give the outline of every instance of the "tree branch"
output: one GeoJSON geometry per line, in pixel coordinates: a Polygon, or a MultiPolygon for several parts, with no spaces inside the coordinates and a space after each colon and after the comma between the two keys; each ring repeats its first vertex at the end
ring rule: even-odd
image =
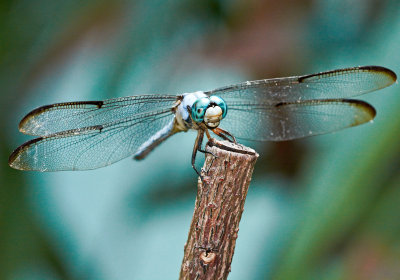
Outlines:
{"type": "Polygon", "coordinates": [[[258,154],[250,148],[224,141],[219,141],[212,139],[206,144],[206,151],[213,153],[206,155],[206,160],[202,172],[205,184],[199,179],[195,207],[188,238],[184,251],[184,256],[181,268],[180,279],[226,279],[229,274],[239,228],[239,224],[252,174],[258,154]]]}

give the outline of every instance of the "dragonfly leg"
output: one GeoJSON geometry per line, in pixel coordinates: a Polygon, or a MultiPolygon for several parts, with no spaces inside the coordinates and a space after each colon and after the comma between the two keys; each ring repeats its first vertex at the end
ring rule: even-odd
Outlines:
{"type": "Polygon", "coordinates": [[[213,155],[211,162],[211,165],[210,163],[208,170],[207,168],[206,173],[207,175],[212,166],[214,162],[215,158],[219,157],[214,154],[210,152],[209,153],[213,155]]]}
{"type": "Polygon", "coordinates": [[[206,154],[210,154],[214,157],[212,158],[218,158],[218,156],[211,152],[203,149],[200,147],[199,147],[198,151],[203,153],[206,154]]]}
{"type": "Polygon", "coordinates": [[[219,136],[225,140],[229,141],[230,142],[237,143],[236,138],[231,134],[229,132],[217,127],[218,128],[216,128],[212,130],[215,134],[219,136]]]}
{"type": "Polygon", "coordinates": [[[195,171],[202,180],[203,182],[203,178],[201,174],[197,169],[195,165],[196,155],[197,155],[197,151],[200,151],[204,136],[204,131],[202,130],[198,130],[198,132],[193,149],[192,156],[192,166],[195,171]]]}
{"type": "MultiPolygon", "coordinates": [[[[207,151],[203,151],[201,148],[204,137],[204,132],[203,130],[199,130],[198,133],[193,150],[192,157],[192,166],[193,168],[200,178],[204,186],[206,183],[204,176],[202,176],[201,172],[198,171],[195,165],[195,161],[197,153],[197,151],[202,151],[200,152],[208,153],[213,155],[212,161],[212,163],[217,156],[212,153],[207,151]]],[[[204,170],[206,174],[208,173],[209,169],[208,170],[204,170]]],[[[212,164],[211,162],[211,164],[209,168],[211,168],[212,164]]]]}
{"type": "MultiPolygon", "coordinates": [[[[200,124],[200,126],[203,130],[203,131],[206,135],[209,141],[213,139],[212,138],[207,128],[204,124],[200,124]]],[[[210,154],[214,156],[215,157],[219,157],[214,154],[214,153],[207,151],[203,149],[202,150],[202,145],[199,145],[198,151],[199,151],[206,154],[210,154]]]]}

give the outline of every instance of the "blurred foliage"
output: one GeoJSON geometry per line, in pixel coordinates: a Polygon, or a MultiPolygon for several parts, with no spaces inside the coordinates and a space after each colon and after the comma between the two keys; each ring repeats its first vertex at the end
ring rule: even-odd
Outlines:
{"type": "MultiPolygon", "coordinates": [[[[0,279],[172,279],[178,277],[196,192],[196,177],[189,164],[194,135],[190,133],[178,135],[161,146],[142,163],[127,159],[107,168],[88,172],[37,173],[12,170],[7,164],[7,158],[13,148],[28,138],[17,132],[18,121],[35,106],[70,100],[87,100],[148,93],[178,93],[209,89],[246,80],[303,74],[356,65],[383,65],[400,74],[400,2],[393,0],[258,1],[190,0],[111,1],[9,0],[0,2],[0,78],[2,89],[0,96],[0,154],[2,159],[0,169],[0,279]]],[[[257,164],[243,215],[230,279],[400,279],[399,207],[400,203],[400,147],[399,88],[396,86],[361,97],[374,105],[378,113],[374,123],[324,136],[283,143],[247,143],[262,154],[257,164]]]]}

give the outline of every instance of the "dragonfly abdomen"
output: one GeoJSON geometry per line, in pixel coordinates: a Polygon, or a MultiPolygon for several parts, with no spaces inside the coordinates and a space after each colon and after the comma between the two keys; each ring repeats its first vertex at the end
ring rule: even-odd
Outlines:
{"type": "Polygon", "coordinates": [[[174,124],[175,120],[173,118],[167,125],[157,132],[152,136],[145,142],[140,146],[134,156],[135,161],[136,160],[141,160],[145,158],[152,150],[168,138],[174,134],[178,131],[174,129],[174,124]]]}

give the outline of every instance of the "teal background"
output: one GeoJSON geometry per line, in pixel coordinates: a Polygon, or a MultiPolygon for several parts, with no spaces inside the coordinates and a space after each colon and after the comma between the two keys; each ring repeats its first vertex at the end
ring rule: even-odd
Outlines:
{"type": "MultiPolygon", "coordinates": [[[[18,121],[36,106],[64,101],[91,100],[150,93],[178,93],[206,90],[248,80],[304,74],[359,65],[382,65],[400,74],[400,2],[395,0],[245,1],[208,0],[126,1],[3,0],[0,4],[0,198],[0,279],[177,279],[194,206],[197,178],[189,163],[196,133],[183,133],[176,135],[154,151],[145,161],[137,162],[129,158],[108,167],[92,171],[47,173],[22,172],[8,168],[7,159],[13,149],[30,138],[18,132],[18,121]]],[[[377,109],[375,122],[327,135],[281,143],[246,143],[260,153],[246,202],[229,279],[400,279],[400,143],[400,88],[396,85],[361,97],[377,109]]]]}

